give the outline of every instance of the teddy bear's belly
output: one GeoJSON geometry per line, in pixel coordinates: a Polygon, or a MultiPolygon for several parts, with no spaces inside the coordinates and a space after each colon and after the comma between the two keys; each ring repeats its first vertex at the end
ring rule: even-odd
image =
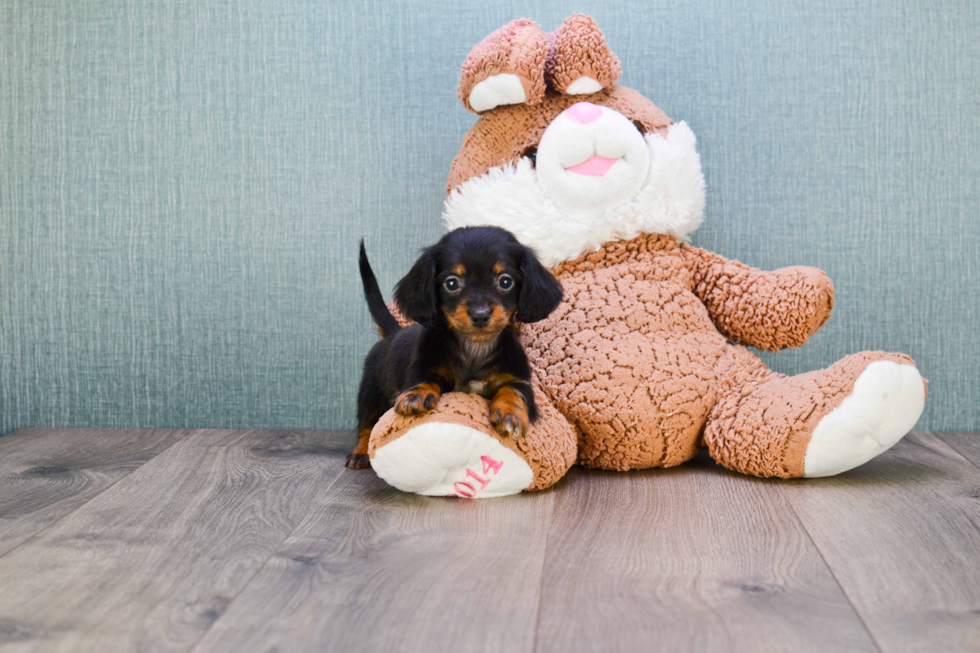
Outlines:
{"type": "Polygon", "coordinates": [[[727,340],[716,330],[699,298],[675,281],[640,280],[628,275],[599,285],[595,279],[565,279],[566,300],[547,321],[536,324],[525,340],[532,363],[546,392],[559,410],[581,430],[579,462],[587,466],[619,470],[677,465],[695,456],[700,447],[700,437],[716,396],[714,365],[723,352],[727,340]]]}

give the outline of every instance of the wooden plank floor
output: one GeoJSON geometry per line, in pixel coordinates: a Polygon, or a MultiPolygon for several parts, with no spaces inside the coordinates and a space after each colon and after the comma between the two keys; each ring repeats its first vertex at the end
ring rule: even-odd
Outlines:
{"type": "Polygon", "coordinates": [[[345,471],[342,463],[352,440],[349,432],[28,429],[0,438],[0,651],[541,651],[980,651],[980,433],[914,433],[872,463],[837,478],[806,481],[759,480],[727,472],[703,456],[679,468],[622,474],[575,469],[551,491],[485,501],[427,498],[397,493],[368,471],[345,471]]]}

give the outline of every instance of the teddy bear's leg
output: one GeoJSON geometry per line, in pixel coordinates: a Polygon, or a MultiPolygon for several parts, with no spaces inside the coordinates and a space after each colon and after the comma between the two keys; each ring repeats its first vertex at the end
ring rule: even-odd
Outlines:
{"type": "Polygon", "coordinates": [[[517,440],[497,433],[490,425],[488,401],[480,396],[455,392],[443,395],[434,411],[418,417],[402,417],[389,410],[373,428],[368,450],[372,467],[379,477],[400,490],[425,495],[488,498],[547,488],[559,480],[575,461],[577,454],[577,434],[572,426],[548,401],[535,384],[535,398],[539,415],[524,438],[517,440]]]}
{"type": "Polygon", "coordinates": [[[832,476],[857,467],[888,449],[912,429],[923,409],[926,387],[913,362],[908,356],[880,352],[865,352],[849,356],[823,370],[788,377],[770,372],[757,357],[741,346],[730,345],[719,364],[719,395],[704,432],[704,440],[713,458],[730,469],[755,476],[791,478],[832,476]]]}

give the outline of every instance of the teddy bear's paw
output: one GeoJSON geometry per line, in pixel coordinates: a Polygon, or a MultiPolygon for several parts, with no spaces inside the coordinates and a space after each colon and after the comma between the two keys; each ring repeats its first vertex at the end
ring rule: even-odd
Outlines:
{"type": "Polygon", "coordinates": [[[402,491],[431,496],[456,496],[468,498],[488,498],[516,494],[528,488],[534,480],[532,468],[516,453],[502,444],[495,438],[472,427],[451,423],[430,421],[411,428],[401,436],[375,450],[370,464],[380,478],[402,491]]]}
{"type": "Polygon", "coordinates": [[[890,448],[912,429],[924,409],[925,383],[915,366],[883,360],[869,364],[855,381],[852,392],[832,411],[823,417],[817,425],[807,446],[804,461],[804,476],[810,478],[836,475],[861,465],[890,448]]]}

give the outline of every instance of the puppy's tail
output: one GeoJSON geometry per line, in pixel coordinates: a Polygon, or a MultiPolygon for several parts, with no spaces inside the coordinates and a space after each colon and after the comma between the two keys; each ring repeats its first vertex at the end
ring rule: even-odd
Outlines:
{"type": "Polygon", "coordinates": [[[386,338],[400,330],[400,325],[388,309],[385,303],[377,281],[367,257],[363,239],[360,243],[360,250],[359,265],[365,296],[371,316],[374,321],[380,329],[382,337],[386,338]]]}

